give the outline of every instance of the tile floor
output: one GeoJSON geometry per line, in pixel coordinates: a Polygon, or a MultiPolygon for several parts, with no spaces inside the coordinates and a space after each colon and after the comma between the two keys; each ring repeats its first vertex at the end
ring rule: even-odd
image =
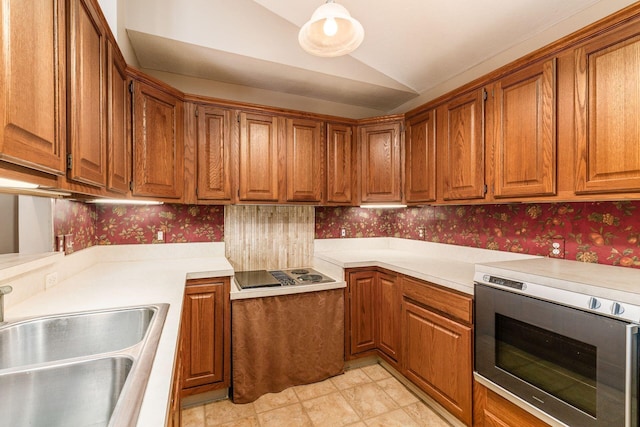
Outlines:
{"type": "Polygon", "coordinates": [[[329,427],[348,426],[359,427],[363,426],[406,427],[450,427],[450,425],[421,401],[380,365],[376,364],[347,371],[344,375],[340,375],[315,384],[291,387],[279,393],[264,395],[253,403],[237,405],[228,400],[219,401],[186,409],[182,411],[182,427],[238,426],[243,427],[282,427],[325,426],[329,427]]]}

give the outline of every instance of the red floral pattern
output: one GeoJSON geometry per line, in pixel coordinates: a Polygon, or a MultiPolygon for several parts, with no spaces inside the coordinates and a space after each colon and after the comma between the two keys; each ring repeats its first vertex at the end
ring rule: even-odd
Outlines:
{"type": "MultiPolygon", "coordinates": [[[[564,258],[581,261],[640,268],[640,217],[637,213],[640,201],[614,202],[519,204],[462,206],[413,207],[397,210],[383,210],[336,207],[316,207],[315,238],[338,238],[343,227],[347,237],[398,237],[419,240],[419,229],[424,231],[424,240],[459,245],[548,256],[552,239],[563,239],[565,243],[564,258]]],[[[54,235],[72,234],[75,251],[98,244],[156,243],[157,231],[165,231],[165,242],[224,242],[224,208],[219,206],[174,205],[168,204],[153,206],[103,205],[97,206],[66,200],[56,200],[54,207],[54,235]]]]}
{"type": "Polygon", "coordinates": [[[158,231],[164,231],[164,241],[171,243],[200,242],[220,242],[224,240],[224,208],[220,206],[203,206],[189,205],[163,204],[142,206],[130,205],[101,205],[97,207],[96,241],[99,245],[158,243],[157,236],[158,231]]]}
{"type": "Polygon", "coordinates": [[[636,201],[614,202],[482,205],[472,206],[439,206],[415,207],[398,210],[375,210],[356,208],[316,208],[315,238],[340,238],[340,228],[345,227],[346,237],[398,237],[419,240],[419,231],[422,227],[426,241],[548,256],[553,239],[564,239],[564,258],[581,261],[640,268],[640,217],[636,212],[640,204],[636,201]]]}
{"type": "Polygon", "coordinates": [[[157,243],[157,231],[164,231],[164,242],[220,242],[224,240],[224,208],[220,206],[201,206],[168,204],[148,206],[124,205],[94,205],[65,200],[56,200],[54,208],[54,235],[71,234],[73,238],[75,251],[95,245],[130,244],[139,244],[157,243]]]}
{"type": "Polygon", "coordinates": [[[60,199],[54,199],[53,220],[54,237],[61,235],[71,234],[72,238],[72,250],[77,251],[94,245],[95,241],[96,219],[97,219],[95,206],[77,202],[60,199]]]}

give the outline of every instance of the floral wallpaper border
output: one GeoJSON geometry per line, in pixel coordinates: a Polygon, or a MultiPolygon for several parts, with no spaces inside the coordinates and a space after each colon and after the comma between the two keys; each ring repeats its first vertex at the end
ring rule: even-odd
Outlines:
{"type": "MultiPolygon", "coordinates": [[[[556,203],[457,206],[440,206],[412,207],[395,210],[365,209],[350,207],[317,207],[315,213],[315,238],[339,238],[343,227],[347,237],[397,237],[466,246],[547,256],[553,241],[564,242],[564,258],[579,261],[640,268],[640,200],[611,202],[556,203]]],[[[71,234],[73,238],[73,251],[96,245],[156,243],[157,231],[164,231],[165,242],[224,242],[224,207],[168,204],[152,206],[104,205],[99,206],[64,200],[56,200],[54,207],[54,235],[71,234]]]]}
{"type": "Polygon", "coordinates": [[[316,238],[340,238],[340,228],[345,227],[346,237],[396,237],[544,256],[550,255],[550,247],[553,241],[564,242],[564,259],[640,268],[640,201],[623,201],[616,202],[560,203],[412,207],[399,210],[376,210],[356,208],[316,208],[316,238]],[[422,229],[423,237],[419,236],[422,229]]]}

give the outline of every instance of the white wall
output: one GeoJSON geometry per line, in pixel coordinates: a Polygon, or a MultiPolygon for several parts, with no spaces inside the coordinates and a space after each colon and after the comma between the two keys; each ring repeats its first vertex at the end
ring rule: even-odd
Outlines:
{"type": "Polygon", "coordinates": [[[130,41],[126,32],[126,25],[125,6],[126,0],[97,0],[103,13],[115,38],[127,64],[138,67],[139,63],[131,45],[130,41]]]}
{"type": "Polygon", "coordinates": [[[463,85],[483,76],[528,54],[568,35],[637,2],[637,0],[601,0],[592,6],[577,14],[541,32],[530,39],[516,45],[485,61],[478,65],[471,68],[460,74],[453,76],[448,80],[421,93],[420,96],[390,111],[391,114],[402,113],[418,107],[463,85]]]}
{"type": "Polygon", "coordinates": [[[49,252],[54,251],[53,238],[53,215],[52,210],[53,200],[49,198],[19,195],[18,198],[18,211],[19,217],[18,232],[19,236],[18,251],[21,254],[31,254],[49,252]]]}
{"type": "Polygon", "coordinates": [[[18,250],[18,235],[17,231],[18,215],[18,211],[17,207],[18,203],[18,196],[11,194],[0,194],[0,223],[0,254],[16,253],[18,250]]]}

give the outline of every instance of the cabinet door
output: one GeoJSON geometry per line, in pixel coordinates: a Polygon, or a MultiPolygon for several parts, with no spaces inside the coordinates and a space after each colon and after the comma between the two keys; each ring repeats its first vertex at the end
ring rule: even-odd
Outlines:
{"type": "Polygon", "coordinates": [[[516,426],[539,427],[548,427],[548,424],[542,421],[476,382],[474,382],[474,408],[473,427],[509,427],[516,426]]]}
{"type": "Polygon", "coordinates": [[[330,124],[327,125],[327,165],[326,169],[327,183],[327,192],[326,201],[330,204],[344,204],[348,205],[354,203],[354,197],[355,183],[354,174],[355,170],[354,163],[356,157],[352,134],[352,127],[345,125],[330,124]]]}
{"type": "Polygon", "coordinates": [[[183,370],[182,359],[182,341],[183,343],[182,331],[179,332],[178,342],[181,343],[177,351],[174,369],[170,394],[169,415],[167,419],[167,427],[181,427],[181,401],[182,379],[183,370]]]}
{"type": "Polygon", "coordinates": [[[400,122],[361,126],[359,130],[361,155],[361,202],[401,202],[400,140],[400,122]]]}
{"type": "Polygon", "coordinates": [[[185,291],[182,322],[183,327],[182,356],[183,373],[182,390],[198,386],[211,385],[217,383],[228,383],[229,375],[229,368],[228,349],[230,344],[228,331],[230,327],[229,310],[229,278],[218,282],[187,284],[185,291]]]}
{"type": "Polygon", "coordinates": [[[231,184],[230,155],[231,143],[231,110],[207,106],[198,106],[197,159],[197,195],[200,200],[231,200],[231,184]]]}
{"type": "Polygon", "coordinates": [[[397,276],[390,274],[379,272],[377,283],[377,348],[396,362],[400,360],[399,356],[400,344],[400,336],[401,298],[397,276]]]}
{"type": "Polygon", "coordinates": [[[431,110],[425,114],[407,121],[407,132],[405,144],[405,197],[407,203],[417,203],[434,201],[436,197],[436,169],[435,110],[431,110]]]}
{"type": "Polygon", "coordinates": [[[2,95],[0,99],[0,159],[57,175],[63,175],[65,171],[66,113],[65,21],[65,0],[3,0],[0,4],[0,20],[2,24],[0,35],[0,86],[2,95]]]}
{"type": "Polygon", "coordinates": [[[640,37],[637,28],[627,28],[596,39],[588,45],[578,48],[575,52],[576,84],[574,107],[577,149],[577,162],[576,193],[600,193],[640,191],[640,101],[640,37]]]}
{"type": "Polygon", "coordinates": [[[349,344],[349,354],[352,355],[375,349],[376,345],[375,297],[375,290],[376,272],[370,271],[349,273],[349,326],[349,331],[350,335],[349,344]]]}
{"type": "Polygon", "coordinates": [[[133,177],[133,194],[137,196],[145,196],[161,198],[180,199],[183,193],[184,159],[183,125],[184,121],[183,106],[181,101],[171,94],[141,81],[135,81],[134,86],[133,119],[133,164],[134,168],[133,177]]]}
{"type": "Polygon", "coordinates": [[[240,116],[240,134],[239,163],[240,167],[239,180],[239,200],[244,201],[278,201],[279,170],[278,121],[277,117],[269,115],[247,113],[243,112],[240,116]]]}
{"type": "Polygon", "coordinates": [[[405,376],[413,382],[455,416],[467,425],[471,425],[472,415],[472,335],[471,328],[460,324],[405,300],[403,306],[403,324],[404,366],[405,376]]]}
{"type": "Polygon", "coordinates": [[[71,0],[69,4],[69,79],[69,149],[71,158],[69,176],[72,180],[106,188],[107,181],[106,88],[106,27],[92,1],[86,0],[71,0]]]}
{"type": "Polygon", "coordinates": [[[555,58],[529,67],[524,70],[502,79],[496,84],[496,110],[495,197],[524,197],[554,195],[556,191],[556,75],[555,58]]]}
{"type": "Polygon", "coordinates": [[[320,202],[322,198],[324,177],[324,147],[322,131],[322,122],[300,119],[286,119],[286,155],[287,161],[286,174],[287,202],[320,202]]]}
{"type": "Polygon", "coordinates": [[[131,180],[130,163],[131,153],[128,120],[128,89],[126,71],[126,64],[116,45],[109,41],[108,46],[108,120],[107,129],[109,154],[108,158],[109,162],[107,188],[112,191],[125,194],[129,191],[129,184],[131,180]]]}
{"type": "Polygon", "coordinates": [[[457,97],[442,107],[443,129],[437,136],[442,154],[443,167],[442,172],[444,200],[483,199],[485,194],[484,128],[484,90],[477,91],[457,97]]]}

